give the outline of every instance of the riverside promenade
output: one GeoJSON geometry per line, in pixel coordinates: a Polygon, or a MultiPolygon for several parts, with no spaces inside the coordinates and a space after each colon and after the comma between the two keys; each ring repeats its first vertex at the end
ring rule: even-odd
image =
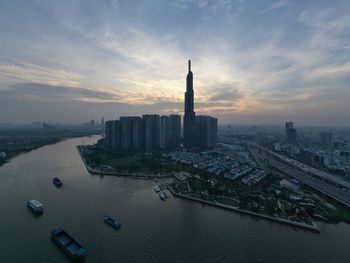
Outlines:
{"type": "Polygon", "coordinates": [[[253,212],[247,210],[243,210],[238,208],[223,204],[217,203],[212,202],[197,198],[193,197],[183,194],[177,193],[169,186],[168,185],[168,190],[170,191],[173,196],[183,198],[194,201],[213,206],[237,212],[243,214],[245,214],[253,216],[280,223],[292,226],[297,227],[315,232],[319,232],[320,231],[317,225],[313,222],[312,221],[312,225],[311,225],[304,223],[292,221],[285,219],[281,218],[277,218],[261,214],[253,212]]]}

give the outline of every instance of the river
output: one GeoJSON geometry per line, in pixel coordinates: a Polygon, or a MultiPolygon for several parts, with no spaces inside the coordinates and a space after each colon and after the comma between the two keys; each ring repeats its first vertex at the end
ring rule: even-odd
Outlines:
{"type": "Polygon", "coordinates": [[[127,178],[90,175],[86,170],[76,148],[83,141],[87,144],[94,143],[99,136],[70,139],[53,145],[46,146],[22,155],[18,156],[0,168],[0,262],[8,263],[17,262],[68,262],[67,257],[50,241],[50,232],[53,227],[61,226],[88,249],[87,262],[251,262],[318,262],[350,262],[350,226],[342,223],[336,225],[319,223],[321,233],[315,233],[268,221],[177,198],[170,196],[164,203],[153,190],[154,182],[143,180],[132,180],[127,178]],[[26,201],[34,198],[42,202],[46,208],[42,217],[35,216],[26,208],[26,201]],[[105,213],[121,220],[122,228],[117,231],[103,223],[102,217],[105,213]],[[52,183],[52,179],[55,175],[65,183],[59,190],[52,183]]]}

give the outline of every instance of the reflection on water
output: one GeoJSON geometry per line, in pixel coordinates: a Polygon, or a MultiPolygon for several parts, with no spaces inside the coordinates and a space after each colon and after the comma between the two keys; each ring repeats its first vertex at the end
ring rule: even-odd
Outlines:
{"type": "Polygon", "coordinates": [[[350,239],[350,226],[345,224],[332,225],[320,224],[320,234],[314,233],[204,205],[170,197],[163,203],[154,192],[152,181],[133,180],[126,178],[93,176],[87,172],[76,149],[76,144],[95,142],[99,137],[95,136],[68,140],[54,145],[50,145],[17,157],[7,164],[0,168],[0,243],[0,262],[67,262],[67,258],[50,240],[50,230],[60,225],[88,249],[87,262],[267,262],[347,262],[350,257],[348,246],[350,239]],[[26,209],[26,201],[33,198],[37,199],[45,205],[44,216],[36,217],[26,209]],[[119,219],[123,227],[117,232],[104,224],[102,216],[108,214],[119,219]],[[63,182],[63,188],[56,188],[52,183],[52,177],[59,177],[63,182]]]}

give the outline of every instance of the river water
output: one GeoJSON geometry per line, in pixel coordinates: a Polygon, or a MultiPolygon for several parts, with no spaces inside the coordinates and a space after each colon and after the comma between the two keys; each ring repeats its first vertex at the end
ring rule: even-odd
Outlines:
{"type": "Polygon", "coordinates": [[[153,190],[154,182],[126,178],[90,175],[86,170],[76,148],[77,144],[95,142],[99,136],[70,139],[53,145],[49,145],[17,157],[0,168],[0,262],[8,263],[17,262],[68,262],[67,257],[50,241],[50,229],[61,226],[88,249],[87,262],[252,262],[328,262],[350,262],[350,226],[342,223],[336,225],[326,224],[319,224],[321,230],[319,234],[264,220],[177,198],[170,196],[164,203],[153,190]],[[45,213],[39,217],[33,215],[26,207],[26,202],[33,198],[37,199],[45,205],[45,213]],[[118,218],[123,226],[117,231],[103,223],[102,217],[105,213],[118,218]],[[59,190],[51,183],[54,176],[60,177],[64,184],[59,190]]]}

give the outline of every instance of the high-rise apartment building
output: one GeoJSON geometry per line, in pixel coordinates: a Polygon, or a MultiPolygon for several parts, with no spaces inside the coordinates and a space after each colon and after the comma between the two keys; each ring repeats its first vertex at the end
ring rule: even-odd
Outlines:
{"type": "Polygon", "coordinates": [[[202,148],[212,148],[216,146],[217,140],[217,119],[211,116],[199,115],[200,116],[196,116],[196,145],[202,148]]]}
{"type": "Polygon", "coordinates": [[[112,148],[112,133],[113,135],[112,126],[114,125],[114,121],[110,120],[111,121],[106,121],[105,124],[105,139],[104,137],[105,146],[110,149],[112,148]]]}
{"type": "Polygon", "coordinates": [[[180,115],[179,115],[171,114],[173,115],[169,115],[169,122],[170,138],[169,147],[172,148],[177,147],[180,145],[181,141],[181,119],[180,115]]]}
{"type": "Polygon", "coordinates": [[[286,142],[293,144],[295,144],[297,140],[297,134],[296,130],[293,126],[293,122],[286,122],[285,125],[285,132],[286,142]]]}
{"type": "Polygon", "coordinates": [[[144,124],[145,144],[145,149],[158,149],[159,147],[159,122],[160,118],[159,115],[153,114],[152,115],[148,114],[147,115],[143,115],[142,118],[144,124]]]}
{"type": "Polygon", "coordinates": [[[142,149],[144,145],[143,134],[143,123],[141,118],[139,117],[131,116],[133,117],[120,117],[121,128],[120,131],[120,137],[121,139],[120,148],[126,150],[134,149],[134,150],[138,149],[142,149]]]}
{"type": "Polygon", "coordinates": [[[169,116],[160,116],[159,129],[159,145],[161,149],[166,149],[170,147],[170,138],[171,140],[170,121],[169,116]]]}
{"type": "Polygon", "coordinates": [[[121,142],[120,134],[121,130],[121,124],[119,120],[114,120],[116,121],[106,121],[105,124],[105,144],[110,150],[115,151],[120,148],[121,142]]]}
{"type": "Polygon", "coordinates": [[[333,138],[333,134],[330,132],[321,132],[320,135],[320,143],[325,146],[329,148],[333,147],[334,142],[333,138]]]}

